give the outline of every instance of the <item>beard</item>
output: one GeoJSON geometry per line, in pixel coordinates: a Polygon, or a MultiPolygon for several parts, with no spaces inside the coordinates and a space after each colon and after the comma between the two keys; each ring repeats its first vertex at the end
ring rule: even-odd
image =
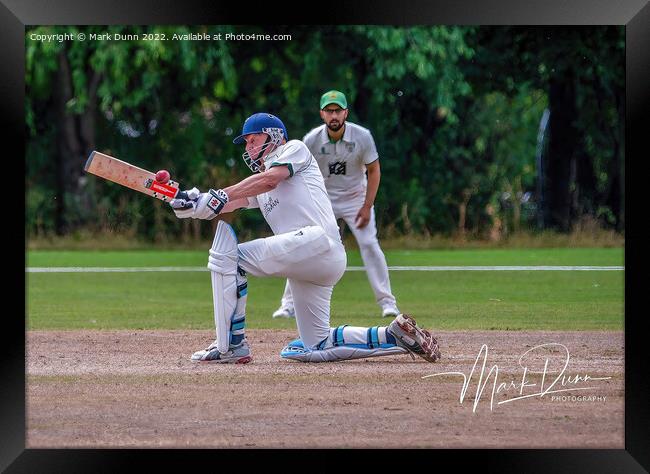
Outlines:
{"type": "Polygon", "coordinates": [[[333,120],[328,123],[327,124],[328,129],[329,129],[334,132],[338,131],[342,128],[345,123],[345,121],[335,121],[333,120]]]}

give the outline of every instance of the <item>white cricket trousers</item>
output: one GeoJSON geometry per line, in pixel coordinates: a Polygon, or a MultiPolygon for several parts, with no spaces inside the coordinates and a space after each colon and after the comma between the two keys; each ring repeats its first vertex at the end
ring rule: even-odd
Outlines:
{"type": "MultiPolygon", "coordinates": [[[[392,293],[387,264],[384,253],[380,247],[377,235],[374,206],[372,207],[369,223],[361,229],[357,228],[355,222],[356,215],[363,204],[363,199],[352,199],[331,201],[336,219],[342,218],[352,232],[358,244],[368,279],[378,305],[382,308],[396,306],[396,299],[392,293]]],[[[287,309],[293,306],[293,298],[289,283],[287,282],[281,305],[287,309]]]]}
{"type": "Polygon", "coordinates": [[[238,244],[239,266],[249,274],[260,277],[282,277],[287,278],[292,292],[298,333],[306,348],[314,348],[330,335],[330,303],[334,286],[344,274],[347,263],[346,253],[343,246],[339,241],[327,236],[321,226],[308,226],[294,231],[238,244]]]}

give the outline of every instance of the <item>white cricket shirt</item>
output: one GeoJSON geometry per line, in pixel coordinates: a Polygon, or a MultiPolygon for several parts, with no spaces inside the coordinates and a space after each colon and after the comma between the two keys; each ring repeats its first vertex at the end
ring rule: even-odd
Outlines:
{"type": "Polygon", "coordinates": [[[302,139],[316,159],[324,179],[325,185],[331,200],[334,201],[352,196],[365,198],[365,194],[367,186],[366,165],[378,160],[378,155],[374,140],[369,130],[351,122],[346,122],[343,137],[335,143],[330,142],[325,123],[311,131],[302,139]]]}
{"type": "Polygon", "coordinates": [[[304,143],[298,140],[291,140],[264,158],[265,169],[269,169],[274,166],[286,165],[290,172],[290,177],[280,182],[276,188],[269,192],[248,198],[248,208],[259,208],[275,235],[297,230],[305,226],[314,225],[321,226],[330,237],[336,242],[340,242],[340,234],[328,195],[324,184],[323,177],[316,161],[304,143]]]}

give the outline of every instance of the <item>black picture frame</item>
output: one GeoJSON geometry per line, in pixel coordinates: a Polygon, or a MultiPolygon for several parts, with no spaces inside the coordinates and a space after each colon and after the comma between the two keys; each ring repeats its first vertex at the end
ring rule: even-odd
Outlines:
{"type": "MultiPolygon", "coordinates": [[[[0,0],[0,90],[2,109],[0,131],[6,153],[3,162],[11,177],[18,161],[25,167],[24,54],[24,29],[26,25],[157,24],[322,24],[324,18],[342,24],[573,25],[626,25],[626,152],[625,309],[625,450],[443,450],[410,452],[390,451],[361,456],[357,450],[332,452],[304,450],[292,453],[287,462],[277,466],[284,469],[299,465],[297,456],[323,460],[322,464],[387,468],[390,463],[410,470],[409,460],[421,464],[424,469],[439,469],[443,462],[452,462],[456,469],[480,468],[489,472],[591,472],[645,472],[650,469],[649,406],[650,396],[642,321],[644,310],[637,306],[646,278],[641,274],[644,263],[643,202],[637,191],[643,186],[640,168],[647,157],[647,146],[642,146],[642,132],[647,134],[650,86],[650,6],[646,0],[609,1],[605,0],[547,0],[543,2],[527,0],[356,1],[347,3],[314,4],[310,7],[253,0],[235,5],[231,2],[200,0],[118,0],[87,1],[81,0],[0,0]]],[[[241,453],[222,454],[209,450],[25,450],[25,322],[17,311],[5,310],[0,363],[2,367],[0,469],[10,472],[114,472],[120,469],[150,469],[160,466],[186,471],[201,462],[223,471],[225,463],[234,467],[243,462],[241,453]]],[[[23,224],[6,222],[4,235],[10,237],[7,253],[20,255],[12,248],[26,245],[23,224]]],[[[19,186],[5,181],[5,216],[15,220],[20,213],[15,210],[19,186]]],[[[255,456],[274,457],[281,454],[269,451],[257,451],[255,456]]],[[[26,295],[18,305],[27,317],[26,295]]],[[[15,263],[17,273],[25,270],[15,263]]]]}

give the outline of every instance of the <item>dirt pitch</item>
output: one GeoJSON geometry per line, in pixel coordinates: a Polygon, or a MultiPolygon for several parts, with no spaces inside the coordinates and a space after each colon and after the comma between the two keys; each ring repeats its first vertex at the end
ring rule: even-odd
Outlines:
{"type": "MultiPolygon", "coordinates": [[[[211,331],[27,331],[26,448],[96,447],[295,448],[390,447],[453,448],[624,448],[624,332],[471,331],[438,333],[443,359],[434,365],[405,355],[333,363],[307,364],[283,360],[277,355],[284,344],[295,337],[295,331],[248,330],[254,361],[246,365],[197,365],[187,360],[190,354],[210,342],[211,331]],[[517,364],[521,355],[538,344],[562,343],[571,354],[563,378],[552,388],[570,391],[497,403],[527,394],[540,394],[541,377],[531,362],[525,382],[533,385],[520,389],[524,370],[517,364]],[[498,389],[491,409],[492,377],[474,410],[474,401],[483,358],[470,382],[463,404],[459,400],[463,379],[458,374],[422,378],[440,372],[470,372],[484,343],[488,346],[487,368],[498,365],[498,389]]],[[[550,358],[544,388],[558,377],[566,357],[561,345],[535,349],[537,365],[550,358]]]]}

